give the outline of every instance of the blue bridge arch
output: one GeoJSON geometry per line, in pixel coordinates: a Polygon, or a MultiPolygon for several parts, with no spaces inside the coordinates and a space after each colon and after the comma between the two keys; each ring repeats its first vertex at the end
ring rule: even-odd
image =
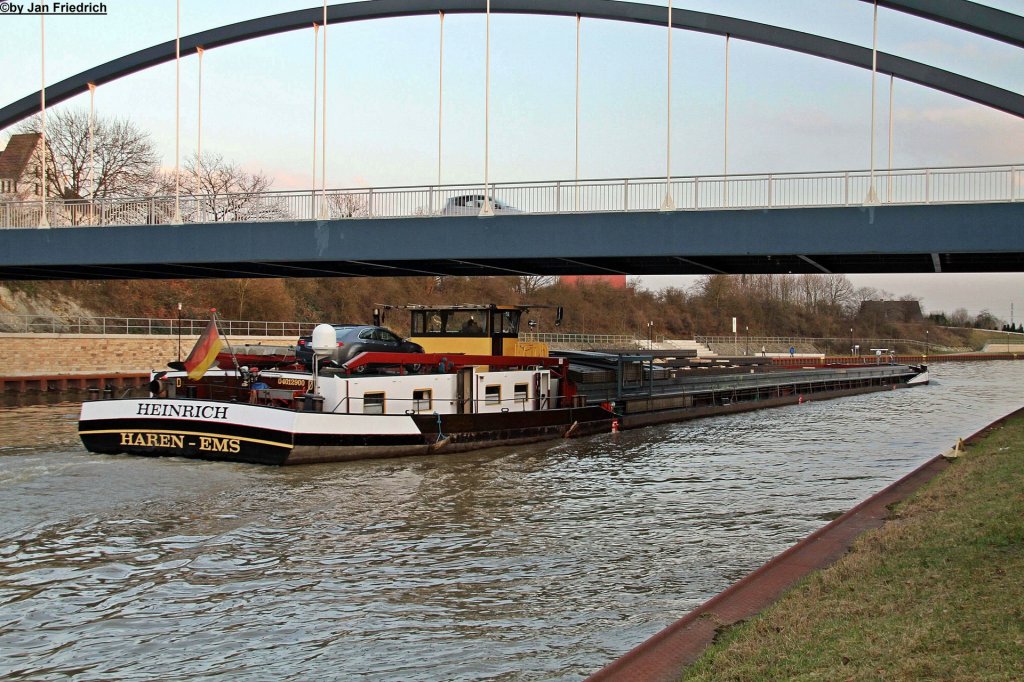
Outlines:
{"type": "MultiPolygon", "coordinates": [[[[871,49],[790,29],[693,10],[675,9],[671,17],[674,28],[732,37],[870,69],[872,62],[871,49]]],[[[881,0],[877,4],[1024,48],[1024,17],[963,0],[881,0]]],[[[877,55],[877,71],[1024,118],[1024,95],[941,69],[879,51],[877,55]]],[[[497,14],[527,14],[582,17],[663,26],[667,19],[665,7],[615,0],[491,0],[490,12],[497,14]]],[[[185,56],[196,53],[197,48],[210,49],[270,35],[307,28],[323,19],[320,7],[257,18],[181,37],[180,52],[185,56]]],[[[369,0],[361,2],[331,5],[327,9],[327,24],[422,15],[484,13],[486,0],[369,0]]],[[[55,104],[87,91],[90,84],[97,86],[174,59],[177,46],[171,40],[97,66],[45,88],[48,103],[55,104]]],[[[40,111],[40,91],[0,108],[0,130],[40,111]]]]}
{"type": "MultiPolygon", "coordinates": [[[[74,279],[563,274],[665,274],[847,272],[1024,272],[1024,205],[1011,190],[1008,201],[929,205],[891,205],[741,210],[642,212],[502,216],[484,221],[463,217],[223,223],[70,229],[0,229],[0,279],[74,279]],[[290,234],[284,245],[276,235],[290,234]]],[[[871,49],[788,29],[701,12],[673,10],[674,28],[728,36],[871,69],[871,49]]],[[[1024,18],[961,0],[878,0],[878,4],[1024,48],[1024,18]]],[[[878,71],[1024,117],[1024,96],[924,64],[880,52],[878,71]]],[[[606,0],[492,0],[491,12],[588,17],[665,27],[665,7],[606,0]]],[[[322,19],[322,7],[248,20],[182,38],[182,54],[311,26],[322,19]]],[[[377,0],[328,7],[328,23],[406,16],[484,12],[484,0],[377,0]]],[[[101,84],[173,59],[176,43],[169,41],[93,68],[46,88],[48,101],[54,104],[101,84]]],[[[39,110],[39,92],[0,109],[0,129],[39,110]]]]}

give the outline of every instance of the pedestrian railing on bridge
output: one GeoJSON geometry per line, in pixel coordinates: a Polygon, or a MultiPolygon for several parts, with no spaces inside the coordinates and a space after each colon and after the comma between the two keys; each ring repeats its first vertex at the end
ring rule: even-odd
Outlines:
{"type": "MultiPolygon", "coordinates": [[[[491,184],[487,192],[481,184],[337,189],[322,191],[273,191],[246,194],[194,195],[148,197],[64,200],[46,198],[47,221],[50,227],[174,224],[177,205],[182,223],[301,221],[329,219],[392,218],[478,215],[478,202],[487,196],[498,202],[495,213],[553,214],[661,210],[668,189],[677,210],[709,210],[860,206],[868,202],[872,183],[880,205],[1013,202],[1024,199],[1024,166],[987,166],[975,167],[857,171],[685,177],[617,179],[503,183],[491,184]]],[[[37,200],[0,202],[0,228],[30,228],[40,226],[43,203],[37,200]]]]}

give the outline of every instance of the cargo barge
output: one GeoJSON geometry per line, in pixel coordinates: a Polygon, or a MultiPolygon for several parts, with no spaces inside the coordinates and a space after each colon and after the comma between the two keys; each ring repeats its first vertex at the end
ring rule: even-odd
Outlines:
{"type": "Polygon", "coordinates": [[[174,456],[280,465],[463,452],[474,449],[588,435],[681,420],[925,384],[929,378],[924,365],[884,364],[787,368],[747,363],[707,363],[695,358],[670,358],[642,352],[593,352],[549,353],[544,345],[519,342],[518,327],[526,306],[444,306],[401,306],[411,313],[412,341],[423,350],[417,353],[362,352],[336,366],[327,360],[334,348],[335,328],[323,324],[313,332],[314,356],[325,360],[306,370],[293,364],[283,367],[210,369],[198,379],[185,368],[153,374],[149,397],[83,402],[78,430],[85,447],[92,452],[174,456]]]}

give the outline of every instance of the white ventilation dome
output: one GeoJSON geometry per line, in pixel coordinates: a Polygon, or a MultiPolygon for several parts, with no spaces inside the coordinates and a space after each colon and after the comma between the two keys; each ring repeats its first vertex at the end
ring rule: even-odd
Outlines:
{"type": "Polygon", "coordinates": [[[336,348],[337,344],[336,332],[333,326],[326,324],[319,324],[314,329],[312,333],[311,345],[313,350],[317,355],[324,356],[330,354],[336,348]]]}

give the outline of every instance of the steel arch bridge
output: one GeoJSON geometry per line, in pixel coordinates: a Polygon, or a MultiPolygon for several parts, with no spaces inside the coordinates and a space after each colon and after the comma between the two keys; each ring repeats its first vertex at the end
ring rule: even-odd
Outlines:
{"type": "MultiPolygon", "coordinates": [[[[1024,206],[1011,187],[1009,200],[1001,202],[770,209],[500,216],[486,221],[454,217],[201,224],[202,229],[167,225],[79,230],[0,229],[0,279],[181,278],[226,277],[565,274],[658,274],[848,272],[943,272],[1024,271],[1024,206]],[[287,246],[273,236],[288,231],[287,246]]],[[[873,52],[868,48],[775,26],[701,12],[676,9],[671,17],[674,28],[732,37],[871,69],[873,52]]],[[[1024,18],[964,0],[879,0],[878,4],[1024,49],[1024,18]]],[[[1024,118],[1024,95],[890,54],[877,53],[877,71],[1024,118]]],[[[664,7],[606,0],[492,0],[490,12],[585,17],[665,27],[667,18],[664,7]]],[[[181,38],[181,55],[310,26],[323,18],[319,7],[232,24],[181,38]]],[[[434,14],[483,13],[486,0],[377,0],[329,6],[327,23],[434,14]]],[[[60,102],[102,84],[175,58],[175,43],[171,40],[85,71],[46,88],[48,103],[60,102]]],[[[40,92],[0,108],[0,129],[39,110],[40,92]]],[[[1021,169],[1010,168],[1011,185],[1021,169]]]]}
{"type": "MultiPolygon", "coordinates": [[[[848,43],[771,25],[692,10],[673,9],[672,24],[674,28],[736,38],[835,61],[870,70],[872,66],[872,50],[848,43]]],[[[877,5],[921,17],[1024,49],[1024,17],[963,0],[879,0],[877,5]]],[[[877,52],[877,71],[1024,118],[1024,95],[894,55],[877,52]]],[[[666,12],[664,7],[614,0],[491,0],[490,11],[496,14],[526,14],[591,18],[658,26],[666,26],[666,12]]],[[[303,29],[322,20],[322,8],[312,8],[243,21],[180,38],[181,56],[195,54],[198,48],[211,49],[271,35],[303,29]]],[[[486,0],[369,0],[361,2],[331,5],[327,9],[327,24],[426,15],[484,13],[486,0]]],[[[90,84],[100,85],[175,59],[175,41],[169,41],[94,67],[46,88],[47,102],[53,105],[87,91],[90,84]]],[[[40,91],[0,108],[0,130],[40,111],[40,91]]]]}

